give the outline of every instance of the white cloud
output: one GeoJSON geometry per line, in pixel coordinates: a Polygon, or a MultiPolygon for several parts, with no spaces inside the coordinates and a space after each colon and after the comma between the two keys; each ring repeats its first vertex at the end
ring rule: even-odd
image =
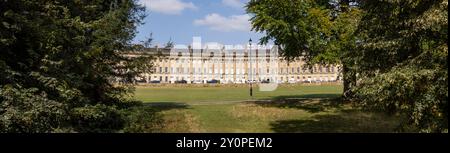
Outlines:
{"type": "Polygon", "coordinates": [[[227,6],[230,6],[236,8],[242,8],[244,6],[244,2],[243,4],[240,0],[222,0],[222,3],[227,6]]]}
{"type": "Polygon", "coordinates": [[[246,14],[242,15],[234,15],[229,17],[225,17],[215,13],[211,14],[209,14],[203,19],[195,20],[194,23],[195,25],[206,26],[213,30],[225,32],[236,31],[250,31],[251,27],[250,22],[249,23],[250,16],[246,14]]]}
{"type": "Polygon", "coordinates": [[[180,14],[183,10],[188,9],[195,10],[198,8],[191,2],[184,2],[181,0],[140,0],[141,4],[143,4],[147,9],[151,11],[160,13],[173,15],[180,14]]]}

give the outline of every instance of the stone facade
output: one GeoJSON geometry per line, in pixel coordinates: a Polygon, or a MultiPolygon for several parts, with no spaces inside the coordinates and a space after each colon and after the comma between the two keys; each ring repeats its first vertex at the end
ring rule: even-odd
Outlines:
{"type": "Polygon", "coordinates": [[[331,82],[340,81],[339,65],[315,65],[311,67],[307,66],[301,57],[293,61],[288,62],[279,57],[277,47],[271,46],[266,46],[248,45],[244,46],[238,45],[234,46],[215,44],[208,44],[200,49],[193,49],[189,47],[178,46],[172,49],[168,49],[152,48],[147,51],[154,55],[159,55],[154,61],[154,69],[152,74],[145,74],[141,82],[150,83],[175,83],[183,80],[187,83],[207,83],[208,81],[215,80],[225,84],[230,83],[245,83],[251,80],[255,82],[288,83],[296,83],[331,82]]]}

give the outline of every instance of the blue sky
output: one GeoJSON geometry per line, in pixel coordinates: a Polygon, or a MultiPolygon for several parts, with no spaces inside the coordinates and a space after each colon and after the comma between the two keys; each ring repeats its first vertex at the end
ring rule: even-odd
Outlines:
{"type": "Polygon", "coordinates": [[[188,45],[192,43],[192,37],[197,36],[202,37],[202,42],[217,42],[223,44],[243,44],[248,42],[249,38],[252,38],[256,42],[263,34],[250,31],[251,28],[249,20],[250,16],[246,14],[245,10],[243,7],[248,0],[138,0],[146,7],[148,16],[144,20],[145,24],[138,27],[138,33],[133,42],[137,43],[149,36],[153,32],[154,44],[165,44],[170,38],[177,44],[181,44],[188,45]]]}

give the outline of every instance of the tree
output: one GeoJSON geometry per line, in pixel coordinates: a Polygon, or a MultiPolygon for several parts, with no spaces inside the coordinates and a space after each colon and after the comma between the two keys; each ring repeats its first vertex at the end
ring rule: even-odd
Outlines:
{"type": "Polygon", "coordinates": [[[147,37],[145,41],[141,41],[142,45],[143,43],[144,48],[151,48],[152,46],[151,47],[153,40],[153,33],[150,33],[148,37],[147,37]]]}
{"type": "Polygon", "coordinates": [[[171,49],[174,47],[174,43],[171,38],[164,46],[165,49],[171,49]]]}
{"type": "Polygon", "coordinates": [[[357,88],[353,88],[357,98],[367,107],[386,110],[392,113],[400,113],[407,114],[410,120],[404,125],[414,125],[423,132],[448,132],[448,65],[447,61],[448,53],[448,11],[448,0],[415,0],[391,1],[371,0],[363,2],[361,6],[365,13],[358,28],[358,34],[361,41],[360,50],[355,56],[358,73],[362,79],[357,88]]]}
{"type": "Polygon", "coordinates": [[[49,1],[35,0],[15,0],[13,1],[0,1],[0,132],[110,132],[121,128],[125,122],[121,119],[120,110],[125,103],[127,94],[131,88],[124,86],[116,86],[110,81],[118,78],[124,80],[133,80],[135,76],[147,71],[151,64],[121,56],[123,52],[130,49],[130,40],[134,37],[136,25],[140,24],[143,17],[144,8],[138,5],[135,0],[104,0],[82,1],[60,0],[49,1]]]}
{"type": "Polygon", "coordinates": [[[264,44],[269,42],[269,40],[273,40],[275,44],[279,46],[280,54],[288,60],[292,60],[297,57],[304,56],[309,66],[316,63],[327,64],[343,64],[344,96],[349,96],[351,89],[356,83],[356,74],[352,70],[354,63],[352,56],[356,46],[356,38],[354,34],[360,18],[361,12],[354,1],[346,0],[323,0],[319,1],[311,0],[288,0],[284,1],[272,0],[251,0],[247,6],[247,12],[254,15],[251,19],[253,30],[259,32],[263,32],[267,35],[261,38],[260,43],[264,44]]]}
{"type": "Polygon", "coordinates": [[[268,40],[274,39],[275,44],[280,46],[280,50],[283,56],[290,58],[301,56],[305,56],[309,63],[322,62],[341,63],[343,67],[344,81],[344,96],[356,101],[370,109],[381,109],[393,113],[405,114],[410,118],[405,125],[412,125],[424,132],[448,132],[448,65],[447,61],[448,51],[447,33],[448,19],[448,0],[442,0],[435,1],[429,0],[361,0],[357,1],[345,0],[302,1],[298,0],[279,1],[275,0],[250,0],[246,11],[255,15],[251,19],[254,30],[267,33],[260,41],[267,44],[268,40]]]}

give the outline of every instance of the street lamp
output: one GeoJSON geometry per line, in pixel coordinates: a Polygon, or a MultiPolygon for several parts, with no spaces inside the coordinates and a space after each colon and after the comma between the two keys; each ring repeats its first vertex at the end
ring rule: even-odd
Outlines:
{"type": "Polygon", "coordinates": [[[251,98],[253,96],[253,92],[252,85],[253,77],[252,72],[253,74],[252,67],[252,61],[251,56],[252,58],[251,48],[252,44],[252,40],[250,37],[249,43],[250,47],[249,48],[250,56],[249,60],[250,58],[249,64],[250,62],[250,94],[251,98]]]}

